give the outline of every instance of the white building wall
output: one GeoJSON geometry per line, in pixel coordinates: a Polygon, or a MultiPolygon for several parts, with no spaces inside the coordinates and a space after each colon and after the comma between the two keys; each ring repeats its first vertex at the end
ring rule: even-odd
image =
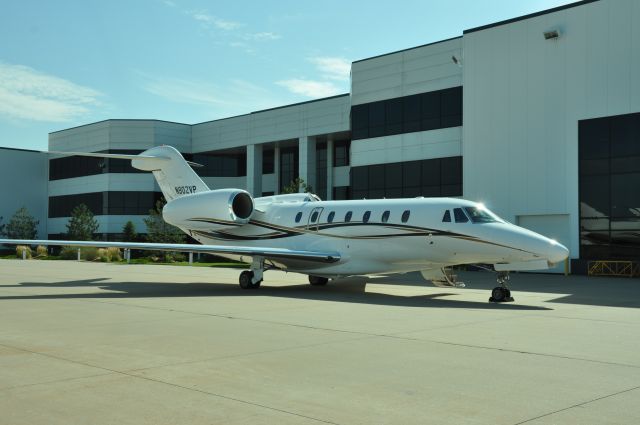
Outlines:
{"type": "Polygon", "coordinates": [[[200,152],[221,150],[262,143],[292,140],[302,137],[348,131],[350,127],[350,97],[345,95],[268,110],[226,119],[202,123],[194,125],[192,129],[192,149],[194,153],[200,152]]]}
{"type": "Polygon", "coordinates": [[[16,211],[24,206],[28,211],[38,222],[38,237],[47,238],[47,218],[48,204],[47,191],[48,169],[48,155],[40,152],[5,148],[0,148],[0,195],[0,215],[3,219],[0,224],[7,224],[16,211]]]}
{"type": "Polygon", "coordinates": [[[356,105],[454,87],[462,85],[462,70],[452,60],[452,56],[461,57],[462,53],[462,37],[456,38],[356,62],[352,63],[352,92],[351,101],[352,105],[356,105]]]}
{"type": "MultiPolygon", "coordinates": [[[[578,191],[578,120],[640,111],[640,34],[635,23],[640,22],[640,2],[633,0],[603,0],[515,22],[465,34],[463,39],[464,51],[464,117],[462,150],[464,159],[464,198],[484,201],[507,219],[515,221],[516,217],[536,216],[538,230],[545,233],[540,216],[566,216],[568,240],[562,240],[570,249],[574,259],[579,254],[578,191]],[[557,40],[544,40],[543,31],[557,28],[562,36],[557,40]]],[[[549,220],[549,230],[557,227],[557,217],[549,220]]]]}
{"type": "MultiPolygon", "coordinates": [[[[462,37],[452,39],[352,63],[352,104],[357,105],[461,86],[462,82],[462,69],[451,60],[453,56],[462,58],[462,37]]],[[[428,159],[461,155],[462,130],[458,127],[365,139],[353,140],[351,144],[351,165],[356,166],[428,159]]]]}
{"type": "Polygon", "coordinates": [[[449,128],[387,136],[369,139],[353,140],[351,146],[351,166],[359,166],[388,163],[457,156],[461,155],[461,144],[462,130],[460,126],[449,128]]]}

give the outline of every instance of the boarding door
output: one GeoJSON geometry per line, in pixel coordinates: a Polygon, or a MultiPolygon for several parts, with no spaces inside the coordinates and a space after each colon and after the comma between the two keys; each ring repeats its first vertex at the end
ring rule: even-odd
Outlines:
{"type": "Polygon", "coordinates": [[[319,223],[320,223],[320,219],[323,209],[322,207],[315,207],[311,212],[309,216],[307,227],[308,230],[318,231],[319,223]]]}

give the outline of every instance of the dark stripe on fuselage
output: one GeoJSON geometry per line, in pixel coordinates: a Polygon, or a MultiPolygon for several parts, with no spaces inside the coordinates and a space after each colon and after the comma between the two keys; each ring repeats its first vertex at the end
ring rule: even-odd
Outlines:
{"type": "Polygon", "coordinates": [[[432,237],[449,237],[471,241],[511,249],[536,255],[536,254],[522,249],[486,240],[473,236],[452,232],[401,224],[391,223],[386,224],[378,223],[348,222],[327,223],[314,226],[303,225],[293,228],[255,220],[251,220],[248,224],[277,231],[269,233],[257,235],[239,235],[231,233],[219,231],[209,232],[193,231],[193,233],[210,238],[229,241],[238,240],[246,241],[278,239],[303,235],[307,234],[344,239],[355,239],[360,240],[423,236],[432,237]],[[407,232],[401,233],[378,234],[364,235],[340,235],[322,232],[320,230],[349,227],[361,227],[364,226],[381,226],[389,229],[404,230],[407,232]]]}

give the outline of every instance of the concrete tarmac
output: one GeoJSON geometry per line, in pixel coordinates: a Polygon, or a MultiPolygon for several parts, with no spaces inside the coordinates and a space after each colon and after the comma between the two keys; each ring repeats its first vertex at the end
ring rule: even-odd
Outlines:
{"type": "Polygon", "coordinates": [[[415,273],[384,280],[351,279],[321,287],[307,285],[306,276],[268,271],[261,289],[242,291],[237,284],[239,270],[217,268],[103,264],[68,261],[4,260],[0,262],[0,424],[432,424],[640,424],[640,279],[517,274],[511,276],[514,303],[497,305],[486,302],[495,279],[487,272],[461,273],[467,289],[446,289],[429,286],[415,273]]]}

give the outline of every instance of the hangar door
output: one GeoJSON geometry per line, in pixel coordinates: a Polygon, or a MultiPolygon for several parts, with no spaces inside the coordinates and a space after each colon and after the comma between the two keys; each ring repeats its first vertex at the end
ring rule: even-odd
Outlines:
{"type": "MultiPolygon", "coordinates": [[[[565,246],[570,248],[570,225],[569,214],[565,215],[523,215],[517,216],[517,225],[556,240],[565,246]]],[[[551,269],[540,272],[559,273],[564,273],[564,264],[562,263],[551,269]]]]}

